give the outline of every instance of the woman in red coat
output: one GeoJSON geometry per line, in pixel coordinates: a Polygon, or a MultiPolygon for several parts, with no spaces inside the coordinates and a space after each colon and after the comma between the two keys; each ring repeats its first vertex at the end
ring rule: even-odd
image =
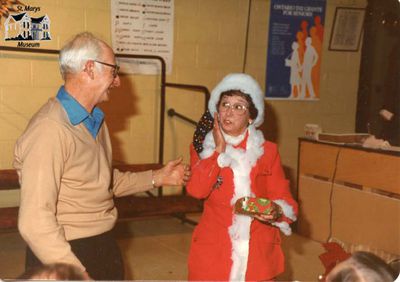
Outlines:
{"type": "Polygon", "coordinates": [[[276,144],[265,140],[261,131],[255,129],[262,124],[264,116],[264,95],[258,84],[251,76],[244,74],[230,74],[223,79],[212,92],[208,107],[208,112],[199,123],[191,150],[191,162],[192,176],[187,185],[187,191],[193,197],[204,199],[204,210],[200,221],[193,234],[189,258],[189,280],[250,281],[271,280],[284,271],[284,257],[281,247],[280,231],[287,235],[291,235],[290,223],[296,220],[297,204],[291,195],[288,182],[285,178],[276,144]],[[242,197],[253,197],[266,198],[274,201],[273,210],[270,214],[251,216],[235,213],[235,202],[242,197]]]}

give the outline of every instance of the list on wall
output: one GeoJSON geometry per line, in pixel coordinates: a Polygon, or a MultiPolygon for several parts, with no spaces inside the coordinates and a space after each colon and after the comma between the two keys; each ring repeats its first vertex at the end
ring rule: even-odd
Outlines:
{"type": "MultiPolygon", "coordinates": [[[[115,53],[120,54],[150,55],[159,56],[163,58],[166,64],[166,73],[170,74],[172,69],[173,47],[174,0],[117,0],[111,1],[111,21],[112,45],[115,53]]],[[[161,72],[161,64],[156,60],[118,58],[118,62],[121,66],[121,72],[126,73],[153,74],[157,74],[161,72]]]]}
{"type": "Polygon", "coordinates": [[[271,0],[271,4],[268,41],[266,83],[266,97],[274,99],[307,100],[319,100],[320,71],[322,54],[322,46],[324,35],[324,24],[326,0],[271,0]]]}

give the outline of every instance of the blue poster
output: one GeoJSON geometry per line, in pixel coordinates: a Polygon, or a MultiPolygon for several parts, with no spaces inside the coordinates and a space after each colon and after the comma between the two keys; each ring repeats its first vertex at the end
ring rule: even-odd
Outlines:
{"type": "Polygon", "coordinates": [[[324,25],[326,0],[271,0],[267,60],[266,83],[266,98],[300,100],[318,100],[319,96],[320,68],[321,64],[322,46],[324,34],[324,25]]]}

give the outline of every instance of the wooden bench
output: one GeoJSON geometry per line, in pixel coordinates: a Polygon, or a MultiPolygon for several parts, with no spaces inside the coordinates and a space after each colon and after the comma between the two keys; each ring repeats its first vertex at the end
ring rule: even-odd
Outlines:
{"type": "MultiPolygon", "coordinates": [[[[196,224],[196,222],[186,218],[185,213],[197,213],[202,211],[202,201],[193,198],[184,194],[180,195],[154,195],[148,192],[147,196],[130,196],[115,198],[115,204],[118,210],[118,221],[128,221],[137,218],[142,218],[152,216],[174,216],[192,224],[196,224]]],[[[0,207],[0,231],[14,230],[17,228],[18,212],[19,207],[0,207]]],[[[0,170],[0,191],[9,190],[15,190],[20,188],[17,174],[15,170],[10,169],[0,170]]],[[[141,171],[161,168],[160,164],[140,164],[136,165],[114,165],[121,171],[141,171]]]]}

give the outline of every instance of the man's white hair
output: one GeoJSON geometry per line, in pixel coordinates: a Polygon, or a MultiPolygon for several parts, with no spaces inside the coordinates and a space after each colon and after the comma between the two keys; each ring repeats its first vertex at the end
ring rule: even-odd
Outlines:
{"type": "MultiPolygon", "coordinates": [[[[72,39],[68,42],[65,45],[60,51],[59,59],[60,71],[63,78],[65,79],[66,74],[74,74],[79,72],[83,70],[85,63],[89,60],[97,60],[101,58],[102,52],[102,48],[105,43],[99,39],[95,37],[92,33],[87,32],[83,32],[78,34],[72,39]]],[[[100,69],[103,67],[99,64],[96,64],[96,68],[100,69]]]]}

